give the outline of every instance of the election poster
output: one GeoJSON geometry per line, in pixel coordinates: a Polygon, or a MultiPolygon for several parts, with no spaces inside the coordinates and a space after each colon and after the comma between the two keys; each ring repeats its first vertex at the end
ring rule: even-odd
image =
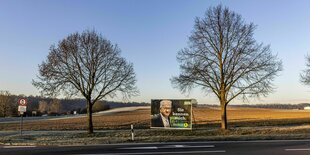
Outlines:
{"type": "Polygon", "coordinates": [[[190,99],[174,100],[176,99],[155,99],[151,101],[151,128],[175,129],[192,129],[192,100],[190,99]]]}

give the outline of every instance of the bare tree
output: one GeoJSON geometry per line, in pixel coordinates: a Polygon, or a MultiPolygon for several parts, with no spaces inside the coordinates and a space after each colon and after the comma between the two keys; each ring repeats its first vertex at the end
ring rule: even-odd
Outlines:
{"type": "Polygon", "coordinates": [[[118,92],[123,94],[127,98],[138,93],[137,89],[135,85],[136,81],[133,65],[120,56],[121,49],[117,45],[113,45],[109,40],[105,39],[94,31],[87,30],[81,33],[82,34],[76,33],[70,35],[64,39],[56,46],[51,46],[49,54],[46,61],[43,62],[39,67],[39,73],[38,80],[33,80],[33,85],[40,89],[44,95],[53,96],[60,94],[64,94],[69,96],[82,95],[87,101],[88,125],[88,133],[93,133],[92,112],[93,103],[106,97],[114,97],[118,92]]]}
{"type": "Polygon", "coordinates": [[[245,100],[249,97],[256,97],[265,96],[274,90],[272,83],[278,72],[282,70],[282,62],[278,59],[276,55],[272,55],[269,45],[265,46],[261,43],[259,45],[253,37],[253,32],[255,27],[252,23],[247,24],[242,20],[241,16],[232,11],[219,5],[219,6],[207,9],[204,18],[196,18],[194,28],[188,42],[188,47],[181,50],[178,54],[177,58],[180,63],[180,75],[171,79],[172,83],[175,87],[180,89],[183,93],[188,92],[194,87],[199,86],[208,93],[212,93],[216,95],[220,102],[221,108],[221,125],[222,129],[227,129],[227,119],[226,108],[229,103],[238,96],[245,100]]]}
{"type": "Polygon", "coordinates": [[[303,71],[300,75],[300,79],[301,83],[305,84],[306,85],[310,85],[310,57],[309,55],[305,57],[306,61],[306,67],[308,67],[304,70],[303,71]]]}
{"type": "MultiPolygon", "coordinates": [[[[13,105],[13,101],[11,95],[8,91],[0,91],[0,115],[3,117],[9,116],[13,114],[14,107],[13,105]]],[[[14,109],[17,110],[17,109],[18,108],[14,109]]]]}
{"type": "Polygon", "coordinates": [[[49,113],[52,114],[60,114],[61,110],[61,104],[59,99],[54,98],[54,99],[50,101],[49,108],[49,113]]]}
{"type": "Polygon", "coordinates": [[[42,114],[48,113],[49,109],[48,106],[49,108],[47,101],[41,100],[43,101],[39,101],[38,111],[42,114]]]}

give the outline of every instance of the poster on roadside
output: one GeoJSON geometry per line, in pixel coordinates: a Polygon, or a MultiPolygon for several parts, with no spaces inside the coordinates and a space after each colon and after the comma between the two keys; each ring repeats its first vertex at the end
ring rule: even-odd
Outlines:
{"type": "Polygon", "coordinates": [[[192,104],[191,99],[184,99],[180,100],[170,99],[153,99],[155,100],[151,100],[151,128],[175,129],[192,129],[192,104]]]}

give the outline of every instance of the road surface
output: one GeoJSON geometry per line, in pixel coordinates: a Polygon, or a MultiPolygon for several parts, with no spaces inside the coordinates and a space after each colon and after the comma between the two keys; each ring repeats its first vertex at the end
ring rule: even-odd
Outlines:
{"type": "Polygon", "coordinates": [[[7,155],[36,155],[42,154],[46,155],[59,154],[67,155],[65,154],[76,155],[161,155],[165,154],[174,155],[187,155],[198,154],[231,155],[302,155],[310,155],[310,140],[275,140],[273,141],[231,141],[197,142],[183,142],[155,143],[151,143],[141,144],[137,143],[129,144],[117,144],[99,145],[77,146],[0,146],[0,154],[7,155]]]}

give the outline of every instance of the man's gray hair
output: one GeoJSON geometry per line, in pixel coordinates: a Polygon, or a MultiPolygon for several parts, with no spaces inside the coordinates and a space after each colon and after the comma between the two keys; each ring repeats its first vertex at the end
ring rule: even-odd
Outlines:
{"type": "Polygon", "coordinates": [[[165,102],[166,103],[170,103],[168,104],[172,105],[172,101],[170,100],[163,100],[161,101],[160,102],[160,108],[162,108],[165,102]]]}

